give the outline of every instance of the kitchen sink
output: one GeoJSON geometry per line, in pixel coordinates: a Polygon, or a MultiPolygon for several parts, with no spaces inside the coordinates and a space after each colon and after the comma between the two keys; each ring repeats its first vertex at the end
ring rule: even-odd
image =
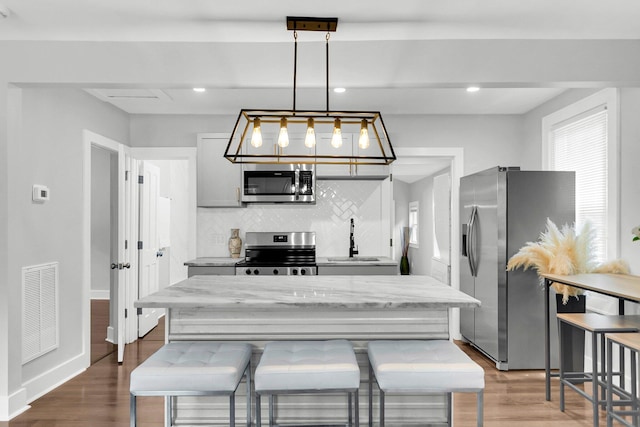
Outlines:
{"type": "Polygon", "coordinates": [[[328,261],[333,262],[364,262],[379,261],[379,258],[375,257],[354,256],[356,257],[330,257],[329,256],[328,261]]]}

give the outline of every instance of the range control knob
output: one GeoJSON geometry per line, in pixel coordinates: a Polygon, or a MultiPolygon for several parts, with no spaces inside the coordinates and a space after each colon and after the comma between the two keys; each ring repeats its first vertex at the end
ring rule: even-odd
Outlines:
{"type": "Polygon", "coordinates": [[[278,275],[279,274],[279,270],[278,269],[274,269],[273,272],[274,275],[278,275]]]}
{"type": "Polygon", "coordinates": [[[305,269],[301,269],[300,272],[301,275],[306,275],[306,271],[305,269]]]}
{"type": "Polygon", "coordinates": [[[298,274],[298,270],[296,269],[292,269],[292,275],[296,275],[298,274]]]}
{"type": "Polygon", "coordinates": [[[259,275],[260,273],[261,272],[257,269],[255,269],[253,273],[256,275],[259,275]]]}
{"type": "Polygon", "coordinates": [[[251,270],[250,269],[246,269],[245,273],[248,275],[252,274],[251,273],[251,270]]]}

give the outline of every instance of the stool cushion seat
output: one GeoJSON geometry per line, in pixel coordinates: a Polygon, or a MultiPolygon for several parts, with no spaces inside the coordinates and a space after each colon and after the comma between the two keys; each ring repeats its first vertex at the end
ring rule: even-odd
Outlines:
{"type": "Polygon", "coordinates": [[[480,390],[484,388],[484,370],[472,360],[453,343],[447,340],[404,340],[400,341],[382,340],[369,342],[368,351],[370,362],[380,388],[385,391],[400,392],[406,391],[439,392],[470,390],[480,390]]]}
{"type": "Polygon", "coordinates": [[[132,371],[130,378],[130,393],[160,391],[169,392],[173,391],[180,392],[188,391],[195,392],[227,391],[232,392],[236,389],[242,377],[251,356],[252,350],[251,345],[244,343],[220,342],[171,342],[163,346],[139,366],[132,371]]]}
{"type": "Polygon", "coordinates": [[[256,370],[254,383],[256,391],[304,391],[342,389],[358,389],[360,381],[360,372],[351,343],[345,340],[330,340],[328,341],[283,341],[267,343],[256,370]]]}

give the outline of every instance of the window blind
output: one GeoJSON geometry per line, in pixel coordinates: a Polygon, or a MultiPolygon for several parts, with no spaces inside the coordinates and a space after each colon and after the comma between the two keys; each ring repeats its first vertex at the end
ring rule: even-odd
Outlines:
{"type": "Polygon", "coordinates": [[[603,106],[576,116],[553,127],[550,136],[551,148],[550,152],[551,168],[555,170],[567,170],[576,172],[576,224],[579,231],[586,221],[590,221],[596,234],[596,245],[595,250],[598,261],[604,261],[606,257],[606,245],[609,232],[607,218],[607,193],[608,189],[607,150],[608,119],[607,111],[603,106]]]}

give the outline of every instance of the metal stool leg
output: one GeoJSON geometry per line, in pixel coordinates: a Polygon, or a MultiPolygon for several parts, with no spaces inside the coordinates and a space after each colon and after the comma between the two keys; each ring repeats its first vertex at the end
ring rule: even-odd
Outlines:
{"type": "Polygon", "coordinates": [[[384,427],[384,421],[385,423],[384,417],[385,413],[384,400],[384,391],[381,389],[379,389],[380,399],[380,409],[379,407],[380,412],[379,421],[380,427],[384,427]]]}
{"type": "Polygon", "coordinates": [[[477,397],[477,427],[483,427],[483,394],[484,396],[483,390],[482,390],[478,392],[477,397]]]}
{"type": "Polygon", "coordinates": [[[247,427],[251,427],[252,418],[252,414],[251,407],[252,409],[251,400],[251,395],[252,397],[251,388],[251,362],[249,361],[246,371],[246,391],[247,407],[246,411],[247,417],[246,423],[247,427]]]}
{"type": "Polygon", "coordinates": [[[167,396],[166,398],[165,396],[165,400],[166,410],[165,408],[166,414],[166,425],[167,427],[171,427],[173,425],[172,406],[172,401],[173,397],[171,396],[167,396]]]}
{"type": "Polygon", "coordinates": [[[598,382],[597,359],[597,342],[598,342],[596,333],[592,333],[592,391],[593,423],[594,427],[598,427],[599,423],[599,401],[598,382]]]}
{"type": "Polygon", "coordinates": [[[269,427],[273,426],[274,424],[274,407],[275,395],[271,394],[270,396],[269,394],[269,427]]]}
{"type": "Polygon", "coordinates": [[[607,340],[607,349],[609,356],[607,360],[607,387],[606,391],[607,397],[607,409],[606,411],[607,427],[612,427],[613,419],[611,414],[613,407],[612,403],[613,399],[613,356],[612,352],[613,348],[613,343],[611,340],[607,340]]]}
{"type": "Polygon", "coordinates": [[[348,397],[348,423],[349,427],[352,427],[353,423],[353,410],[352,393],[350,392],[347,393],[348,397]]]}
{"type": "Polygon", "coordinates": [[[563,322],[560,320],[558,320],[559,348],[559,363],[560,395],[560,399],[559,404],[561,412],[564,412],[565,407],[564,403],[564,382],[563,384],[564,376],[564,367],[563,360],[564,362],[563,347],[564,338],[563,329],[563,322]]]}
{"type": "Polygon", "coordinates": [[[134,394],[130,394],[130,427],[136,427],[136,397],[134,394]]]}
{"type": "Polygon", "coordinates": [[[230,425],[231,427],[235,427],[235,395],[233,392],[230,396],[230,400],[229,404],[230,408],[229,413],[230,421],[230,425]]]}
{"type": "Polygon", "coordinates": [[[369,361],[369,366],[368,389],[368,419],[369,427],[373,427],[373,385],[374,375],[372,367],[369,361]]]}
{"type": "Polygon", "coordinates": [[[256,404],[256,425],[257,427],[261,427],[261,398],[260,394],[256,393],[256,400],[255,398],[256,404]]]}
{"type": "Polygon", "coordinates": [[[451,427],[452,425],[452,414],[453,410],[452,405],[452,394],[453,393],[449,392],[446,394],[447,406],[447,426],[451,427]]]}
{"type": "Polygon", "coordinates": [[[633,417],[633,425],[637,426],[639,421],[638,412],[638,407],[637,380],[637,355],[635,351],[631,351],[630,364],[631,362],[631,383],[632,391],[631,389],[632,399],[632,409],[635,413],[633,417]]]}
{"type": "Polygon", "coordinates": [[[355,427],[359,427],[359,390],[356,390],[355,393],[355,427]]]}

